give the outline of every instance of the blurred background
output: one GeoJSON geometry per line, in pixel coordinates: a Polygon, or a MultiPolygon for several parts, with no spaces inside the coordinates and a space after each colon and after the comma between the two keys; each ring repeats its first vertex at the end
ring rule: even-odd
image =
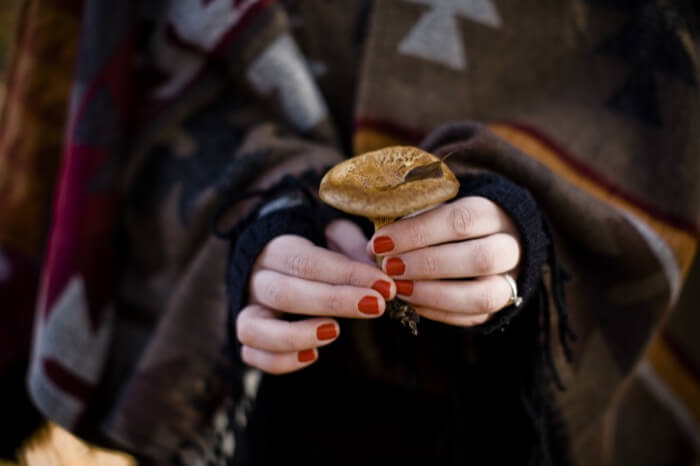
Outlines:
{"type": "MultiPolygon", "coordinates": [[[[36,294],[61,154],[69,90],[75,65],[80,2],[69,0],[1,0],[0,5],[0,394],[0,464],[21,461],[28,464],[129,464],[133,459],[92,448],[44,419],[30,401],[25,386],[36,294]]],[[[690,272],[679,303],[664,327],[653,339],[642,362],[624,392],[624,400],[617,415],[625,419],[624,426],[616,435],[617,449],[645,450],[649,465],[675,464],[673,457],[663,458],[670,451],[685,451],[684,457],[697,457],[700,450],[700,265],[696,261],[690,272]],[[639,443],[638,438],[648,438],[650,430],[657,443],[639,443]]]]}

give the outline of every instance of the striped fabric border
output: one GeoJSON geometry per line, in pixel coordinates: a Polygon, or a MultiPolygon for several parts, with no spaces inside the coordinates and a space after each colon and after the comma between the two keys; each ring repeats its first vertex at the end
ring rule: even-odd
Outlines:
{"type": "Polygon", "coordinates": [[[573,158],[567,156],[550,141],[546,140],[532,129],[525,129],[520,125],[500,123],[490,125],[491,130],[538,161],[563,178],[592,195],[633,215],[647,225],[670,246],[683,275],[686,276],[697,249],[697,235],[694,227],[687,222],[682,222],[678,219],[669,220],[668,216],[647,208],[643,203],[633,200],[631,196],[623,193],[604,178],[597,175],[590,168],[582,169],[581,162],[573,163],[573,158]]]}

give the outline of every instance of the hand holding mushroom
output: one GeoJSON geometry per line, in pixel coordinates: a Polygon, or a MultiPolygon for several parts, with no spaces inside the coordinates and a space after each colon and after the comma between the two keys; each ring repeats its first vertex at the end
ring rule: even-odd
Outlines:
{"type": "Polygon", "coordinates": [[[334,250],[319,247],[303,237],[292,235],[278,236],[267,244],[254,265],[249,283],[250,302],[238,315],[236,323],[237,336],[242,345],[241,356],[244,362],[272,374],[292,372],[306,367],[318,359],[318,349],[335,341],[341,330],[336,317],[369,319],[379,317],[397,295],[425,318],[457,326],[479,325],[509,303],[512,293],[508,283],[501,274],[514,270],[518,265],[520,254],[517,230],[506,214],[493,202],[481,197],[464,197],[448,204],[441,203],[455,195],[459,187],[456,178],[439,159],[415,148],[387,148],[364,167],[356,166],[367,154],[350,159],[335,167],[323,180],[327,189],[334,173],[354,174],[356,185],[347,184],[347,176],[334,179],[341,187],[335,192],[322,188],[320,197],[336,207],[357,215],[357,208],[366,209],[368,203],[378,202],[383,207],[359,213],[373,218],[377,230],[370,241],[350,220],[336,220],[326,227],[326,238],[334,250]],[[284,314],[306,315],[306,319],[289,322],[284,314]],[[338,206],[337,199],[349,193],[355,198],[338,206]],[[379,268],[369,259],[368,253],[376,255],[379,268]],[[414,213],[431,206],[430,210],[414,213]]]}
{"type": "Polygon", "coordinates": [[[382,256],[382,269],[395,280],[400,298],[412,304],[418,314],[425,318],[457,326],[472,326],[482,324],[496,312],[508,305],[512,295],[511,287],[501,274],[514,270],[519,263],[520,252],[517,231],[511,221],[497,205],[482,197],[466,197],[448,204],[444,204],[419,215],[401,220],[379,229],[369,242],[372,252],[382,256]]]}
{"type": "Polygon", "coordinates": [[[520,254],[517,229],[502,209],[489,200],[479,197],[465,197],[449,204],[440,205],[429,211],[392,223],[395,219],[448,200],[457,193],[459,185],[454,175],[440,159],[416,148],[397,146],[357,156],[338,165],[328,172],[321,183],[320,196],[324,201],[345,212],[370,218],[377,228],[368,248],[377,256],[377,264],[395,280],[400,298],[412,304],[417,313],[429,319],[459,326],[471,326],[483,323],[495,312],[506,306],[512,297],[511,285],[501,274],[513,271],[518,265],[520,254]]]}
{"type": "Polygon", "coordinates": [[[358,226],[346,220],[337,220],[326,226],[327,243],[334,245],[339,251],[333,251],[316,246],[306,238],[294,235],[278,236],[267,244],[255,263],[249,283],[249,304],[238,313],[236,324],[237,338],[242,343],[241,358],[247,364],[272,374],[288,373],[312,364],[318,357],[318,348],[333,342],[339,336],[340,326],[335,317],[369,319],[378,317],[385,311],[386,301],[396,296],[396,286],[390,278],[366,258],[367,239],[358,226]],[[289,322],[283,318],[284,314],[306,315],[310,318],[289,322]]]}

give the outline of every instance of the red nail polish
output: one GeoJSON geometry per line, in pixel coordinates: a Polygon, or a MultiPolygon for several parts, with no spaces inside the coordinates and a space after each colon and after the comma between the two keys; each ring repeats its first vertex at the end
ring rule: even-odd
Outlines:
{"type": "Polygon", "coordinates": [[[313,349],[309,349],[301,351],[298,354],[298,361],[302,363],[304,363],[312,361],[316,359],[316,355],[313,349]]]}
{"type": "Polygon", "coordinates": [[[379,309],[378,300],[375,296],[364,296],[358,304],[359,311],[365,314],[376,315],[380,313],[379,309]]]}
{"type": "Polygon", "coordinates": [[[317,338],[320,340],[329,340],[335,338],[338,334],[335,324],[329,323],[321,325],[317,328],[317,338]]]}
{"type": "Polygon", "coordinates": [[[375,253],[378,254],[384,253],[393,250],[395,246],[391,238],[387,236],[381,236],[374,239],[373,246],[375,253]]]}
{"type": "Polygon", "coordinates": [[[406,296],[411,296],[413,292],[413,288],[414,284],[412,280],[397,280],[395,281],[397,288],[397,293],[406,296]]]}
{"type": "Polygon", "coordinates": [[[391,285],[388,281],[378,280],[372,286],[372,288],[380,293],[386,300],[390,299],[391,293],[391,285]]]}
{"type": "Polygon", "coordinates": [[[386,261],[385,268],[387,274],[392,275],[402,275],[405,271],[405,265],[401,259],[397,258],[390,258],[386,261]]]}

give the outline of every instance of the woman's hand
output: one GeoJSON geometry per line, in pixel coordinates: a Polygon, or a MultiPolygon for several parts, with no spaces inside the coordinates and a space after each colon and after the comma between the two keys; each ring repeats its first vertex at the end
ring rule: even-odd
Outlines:
{"type": "Polygon", "coordinates": [[[333,222],[326,229],[327,243],[340,252],[320,248],[301,236],[283,235],[270,241],[260,255],[253,269],[249,284],[250,304],[242,309],[236,320],[237,337],[242,344],[241,357],[244,362],[272,374],[288,373],[308,366],[318,358],[318,348],[334,341],[340,333],[338,322],[332,317],[361,318],[376,318],[385,311],[385,300],[395,297],[396,287],[392,280],[372,263],[363,262],[367,239],[358,227],[350,222],[342,220],[333,222]],[[306,319],[290,321],[284,319],[285,313],[312,316],[306,319]]]}
{"type": "Polygon", "coordinates": [[[449,204],[445,204],[416,216],[403,219],[382,228],[376,232],[369,244],[372,253],[383,255],[382,267],[396,282],[399,297],[413,304],[417,312],[426,318],[457,326],[472,326],[480,324],[508,304],[512,294],[510,286],[503,274],[508,272],[513,275],[520,259],[520,248],[517,229],[502,209],[488,199],[481,197],[466,197],[449,204]]]}

